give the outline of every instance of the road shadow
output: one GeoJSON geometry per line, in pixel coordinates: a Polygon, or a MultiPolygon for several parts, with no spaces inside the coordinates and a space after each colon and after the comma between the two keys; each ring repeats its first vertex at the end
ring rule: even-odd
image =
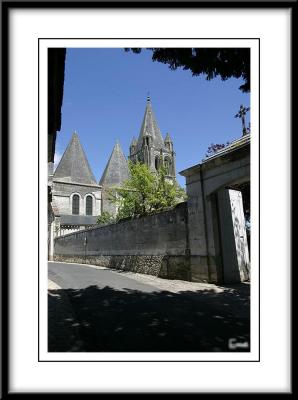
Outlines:
{"type": "Polygon", "coordinates": [[[240,284],[227,288],[221,292],[213,290],[186,291],[175,293],[164,291],[159,291],[148,293],[130,289],[116,290],[108,286],[101,288],[95,285],[82,289],[71,289],[49,290],[49,333],[49,351],[113,352],[207,352],[250,351],[250,314],[249,285],[240,284]],[[64,336],[58,333],[66,323],[70,330],[75,327],[76,333],[73,337],[73,343],[59,343],[59,337],[64,336]],[[57,315],[53,310],[61,310],[66,294],[74,312],[72,316],[68,313],[64,314],[60,311],[57,315]],[[234,349],[230,347],[229,342],[233,338],[234,349]],[[235,348],[235,343],[239,343],[239,347],[235,348]]]}

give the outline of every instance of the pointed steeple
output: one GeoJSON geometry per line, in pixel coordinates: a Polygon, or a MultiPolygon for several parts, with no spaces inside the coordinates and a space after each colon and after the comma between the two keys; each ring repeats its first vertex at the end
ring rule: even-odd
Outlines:
{"type": "Polygon", "coordinates": [[[131,143],[131,146],[133,146],[137,144],[137,141],[135,137],[133,136],[131,143]]]}
{"type": "Polygon", "coordinates": [[[55,171],[53,176],[54,180],[59,180],[67,182],[80,183],[96,185],[96,181],[89,164],[86,156],[79,139],[77,132],[74,132],[72,136],[71,140],[66,149],[55,171]]]}
{"type": "Polygon", "coordinates": [[[164,148],[164,142],[159,128],[154,114],[152,108],[150,97],[148,95],[147,99],[145,112],[137,144],[137,152],[142,148],[145,136],[150,136],[152,139],[152,146],[159,148],[164,148]]]}
{"type": "Polygon", "coordinates": [[[125,156],[118,141],[117,141],[114,147],[108,162],[106,166],[103,174],[98,184],[108,187],[113,186],[119,186],[126,180],[130,177],[130,175],[127,161],[125,156]]]}
{"type": "Polygon", "coordinates": [[[164,141],[166,143],[172,143],[172,140],[169,134],[170,133],[167,133],[164,141]]]}
{"type": "Polygon", "coordinates": [[[167,133],[164,141],[165,146],[168,151],[171,152],[173,151],[173,142],[169,134],[170,133],[167,133]]]}
{"type": "Polygon", "coordinates": [[[129,148],[130,156],[134,154],[136,150],[137,142],[136,138],[134,137],[133,137],[129,148]]]}

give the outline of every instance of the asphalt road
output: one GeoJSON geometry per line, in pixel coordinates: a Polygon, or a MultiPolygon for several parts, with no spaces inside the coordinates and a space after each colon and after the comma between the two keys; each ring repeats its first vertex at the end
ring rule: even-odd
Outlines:
{"type": "Polygon", "coordinates": [[[175,293],[152,286],[130,278],[119,272],[95,269],[80,265],[57,263],[49,263],[49,278],[62,288],[49,291],[49,351],[119,352],[206,352],[249,351],[250,329],[249,286],[245,285],[238,291],[228,289],[220,294],[212,290],[186,291],[175,293]],[[232,338],[233,344],[238,343],[240,347],[228,346],[232,338]]]}
{"type": "Polygon", "coordinates": [[[49,272],[48,274],[49,278],[59,285],[62,289],[85,289],[96,284],[98,288],[110,287],[116,290],[122,290],[126,289],[137,290],[144,292],[150,292],[159,291],[159,289],[142,283],[126,277],[120,272],[116,273],[108,269],[98,269],[92,268],[79,264],[73,264],[55,263],[49,262],[49,272]]]}

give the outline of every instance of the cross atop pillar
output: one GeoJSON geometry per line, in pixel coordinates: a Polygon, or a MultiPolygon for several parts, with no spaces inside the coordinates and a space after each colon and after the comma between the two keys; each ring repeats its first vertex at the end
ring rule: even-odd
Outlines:
{"type": "Polygon", "coordinates": [[[246,129],[245,122],[245,116],[250,109],[250,107],[244,107],[241,103],[240,107],[240,111],[239,109],[238,113],[233,117],[237,118],[241,118],[242,124],[242,136],[243,136],[248,133],[248,130],[246,129]]]}

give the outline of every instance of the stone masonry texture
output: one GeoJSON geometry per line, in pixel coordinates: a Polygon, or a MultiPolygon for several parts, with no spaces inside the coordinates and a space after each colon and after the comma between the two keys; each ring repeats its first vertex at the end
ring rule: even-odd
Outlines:
{"type": "Polygon", "coordinates": [[[55,240],[55,261],[84,263],[103,266],[119,270],[130,271],[158,276],[169,279],[191,280],[189,262],[189,255],[187,239],[187,215],[185,203],[181,203],[174,208],[157,214],[121,221],[119,223],[107,225],[83,231],[60,237],[55,240]]]}

